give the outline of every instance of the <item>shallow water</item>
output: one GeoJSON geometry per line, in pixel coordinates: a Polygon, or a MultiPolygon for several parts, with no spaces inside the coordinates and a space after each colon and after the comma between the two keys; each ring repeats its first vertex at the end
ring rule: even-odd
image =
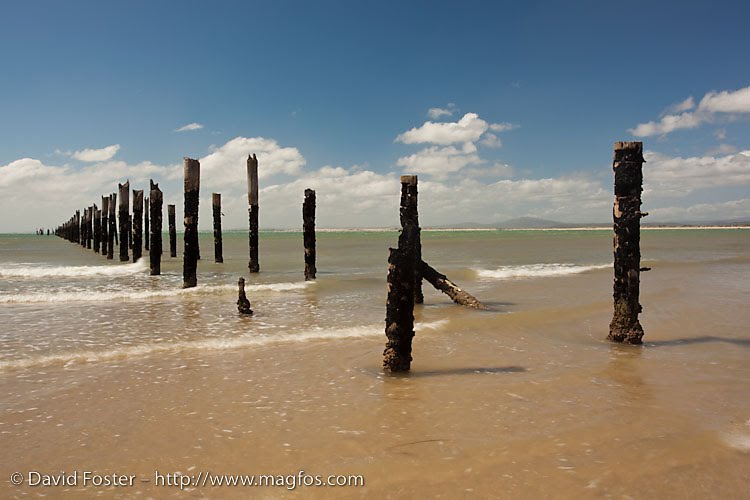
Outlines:
{"type": "MultiPolygon", "coordinates": [[[[53,237],[0,235],[0,391],[0,472],[7,478],[13,471],[54,473],[89,470],[139,475],[135,485],[121,488],[13,486],[7,479],[0,487],[2,498],[42,494],[174,497],[248,496],[248,488],[155,486],[153,471],[228,474],[363,474],[365,487],[303,488],[305,496],[455,497],[707,497],[746,498],[750,485],[750,316],[750,230],[658,230],[642,234],[643,264],[654,269],[642,275],[644,347],[619,346],[605,342],[611,313],[611,232],[603,231],[423,232],[423,258],[486,303],[489,311],[467,310],[425,286],[426,304],[417,308],[412,373],[388,377],[381,372],[387,248],[396,244],[396,233],[318,233],[318,280],[304,283],[300,233],[261,233],[261,274],[248,276],[246,233],[225,233],[224,264],[213,264],[211,234],[202,235],[197,289],[181,290],[181,258],[162,257],[162,277],[149,277],[146,263],[120,264],[53,237]],[[236,280],[245,275],[255,315],[241,318],[236,312],[236,280]]],[[[250,492],[263,497],[284,496],[286,487],[268,487],[250,492]]]]}

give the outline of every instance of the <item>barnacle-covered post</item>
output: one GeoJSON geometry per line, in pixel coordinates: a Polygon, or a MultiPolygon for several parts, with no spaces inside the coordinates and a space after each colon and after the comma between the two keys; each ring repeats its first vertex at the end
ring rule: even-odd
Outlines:
{"type": "Polygon", "coordinates": [[[247,165],[248,201],[249,207],[248,211],[249,217],[249,272],[254,273],[259,272],[258,248],[258,236],[259,231],[258,218],[259,211],[258,186],[258,161],[256,155],[248,155],[247,165]]]}
{"type": "Polygon", "coordinates": [[[184,225],[185,229],[184,236],[183,279],[183,288],[197,287],[198,236],[199,193],[200,181],[200,164],[198,160],[185,157],[184,160],[184,225]]]}

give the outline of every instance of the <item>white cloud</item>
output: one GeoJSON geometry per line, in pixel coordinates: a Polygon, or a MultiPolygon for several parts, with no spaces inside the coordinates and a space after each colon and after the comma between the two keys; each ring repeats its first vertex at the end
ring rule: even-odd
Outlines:
{"type": "Polygon", "coordinates": [[[687,157],[689,158],[671,157],[659,153],[647,151],[644,155],[646,162],[644,166],[644,181],[645,193],[657,196],[673,197],[685,196],[697,190],[727,186],[750,185],[750,151],[744,151],[734,154],[719,156],[687,157]]]}
{"type": "Polygon", "coordinates": [[[445,108],[434,107],[429,109],[427,115],[430,118],[434,119],[438,119],[444,116],[452,116],[456,112],[457,108],[454,103],[449,103],[447,107],[445,108]]]}
{"type": "Polygon", "coordinates": [[[703,203],[684,206],[671,206],[652,209],[649,211],[650,215],[657,218],[662,221],[682,221],[686,220],[699,221],[713,221],[729,219],[747,218],[750,213],[750,199],[744,198],[745,199],[732,200],[723,202],[709,203],[703,203]]]}
{"type": "Polygon", "coordinates": [[[120,149],[120,144],[115,144],[99,149],[85,149],[76,151],[71,154],[71,157],[78,160],[86,162],[98,162],[110,160],[120,149]]]}
{"type": "Polygon", "coordinates": [[[259,137],[246,138],[241,136],[230,140],[222,146],[213,148],[210,154],[199,159],[201,164],[201,182],[208,187],[212,187],[230,184],[246,189],[246,163],[248,155],[256,153],[259,163],[258,173],[260,179],[266,179],[278,174],[291,175],[299,174],[306,161],[297,148],[279,146],[276,140],[259,137]]]}
{"type": "Polygon", "coordinates": [[[438,123],[429,121],[418,127],[412,129],[399,135],[395,141],[408,144],[427,143],[442,145],[449,145],[459,143],[476,142],[488,128],[488,123],[480,118],[476,113],[467,113],[461,119],[456,122],[446,122],[438,123]]]}
{"type": "Polygon", "coordinates": [[[505,122],[501,123],[494,123],[489,125],[489,129],[495,132],[503,132],[507,131],[514,130],[520,127],[520,125],[505,122]]]}
{"type": "Polygon", "coordinates": [[[494,148],[499,148],[503,145],[501,141],[495,134],[487,132],[480,141],[480,145],[481,144],[487,147],[494,148]]]}
{"type": "Polygon", "coordinates": [[[174,130],[176,132],[181,132],[199,130],[204,128],[204,125],[201,124],[196,122],[192,122],[192,123],[187,124],[174,130]]]}
{"type": "Polygon", "coordinates": [[[704,95],[697,107],[694,111],[688,111],[695,106],[692,97],[670,107],[660,120],[639,124],[628,131],[637,137],[644,137],[667,134],[675,130],[696,128],[703,123],[714,121],[717,113],[732,114],[739,114],[750,113],[750,86],[734,91],[710,92],[704,95]]]}
{"type": "Polygon", "coordinates": [[[476,148],[472,143],[466,142],[461,149],[451,146],[432,146],[421,150],[414,154],[400,158],[396,161],[398,166],[406,167],[410,173],[421,174],[428,174],[440,178],[444,178],[449,174],[457,172],[468,165],[477,165],[483,163],[483,161],[476,152],[476,148]]]}

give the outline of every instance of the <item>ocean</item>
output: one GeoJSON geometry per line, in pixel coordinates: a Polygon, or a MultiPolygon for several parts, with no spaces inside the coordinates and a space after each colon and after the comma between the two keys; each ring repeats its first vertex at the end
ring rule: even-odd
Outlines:
{"type": "Polygon", "coordinates": [[[396,231],[330,231],[317,233],[317,280],[305,283],[302,238],[299,232],[260,233],[260,274],[248,274],[247,232],[224,232],[224,264],[213,263],[213,234],[202,233],[197,288],[182,289],[182,259],[162,255],[162,276],[149,276],[147,251],[138,263],[113,261],[54,236],[0,235],[0,464],[2,499],[40,494],[155,498],[280,497],[302,488],[306,497],[565,498],[747,498],[750,484],[750,229],[660,229],[642,231],[642,265],[653,268],[640,276],[644,346],[617,345],[606,341],[612,310],[612,234],[610,230],[422,231],[423,259],[486,304],[487,310],[464,309],[424,282],[425,304],[416,306],[412,372],[399,376],[382,372],[388,247],[397,245],[396,231]],[[212,486],[200,483],[206,475],[266,475],[286,478],[275,486],[212,486]],[[82,484],[83,472],[135,475],[133,485],[82,484]],[[365,486],[306,486],[302,477],[361,476],[365,486]],[[78,475],[76,485],[33,486],[33,473],[78,475]],[[242,275],[255,315],[237,314],[237,281],[242,275]],[[158,474],[191,480],[172,486],[158,474]],[[6,479],[20,471],[25,483],[16,486],[6,479]]]}

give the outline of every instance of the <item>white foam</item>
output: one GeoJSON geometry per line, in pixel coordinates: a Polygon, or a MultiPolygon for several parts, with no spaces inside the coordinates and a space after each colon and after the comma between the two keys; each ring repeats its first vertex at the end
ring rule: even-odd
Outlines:
{"type": "Polygon", "coordinates": [[[79,277],[102,276],[125,276],[140,273],[147,269],[146,262],[142,259],[135,263],[115,265],[117,264],[90,266],[51,266],[20,264],[5,264],[4,267],[0,267],[0,277],[27,278],[62,277],[79,277]]]}
{"type": "Polygon", "coordinates": [[[750,453],[750,435],[746,434],[734,433],[736,434],[726,434],[723,436],[723,440],[728,446],[732,448],[743,452],[750,453]]]}
{"type": "MultiPolygon", "coordinates": [[[[184,289],[180,288],[159,290],[148,290],[84,291],[17,294],[0,294],[0,303],[49,303],[120,300],[142,300],[164,298],[170,298],[182,296],[203,295],[237,292],[237,285],[202,285],[184,289]]],[[[309,286],[311,282],[291,282],[289,283],[275,283],[247,285],[246,290],[250,292],[282,292],[303,289],[309,286]]]]}
{"type": "Polygon", "coordinates": [[[243,336],[231,338],[155,343],[129,347],[123,347],[101,352],[93,351],[86,351],[75,353],[66,352],[61,354],[41,356],[18,360],[0,362],[0,371],[22,369],[52,365],[60,365],[68,367],[76,364],[102,362],[124,359],[144,357],[167,352],[176,352],[188,350],[213,351],[234,350],[251,347],[280,343],[301,343],[319,340],[334,340],[373,337],[383,336],[383,325],[372,325],[335,329],[316,328],[299,332],[268,335],[243,336]]]}
{"type": "Polygon", "coordinates": [[[553,263],[551,264],[537,264],[513,266],[502,266],[495,270],[478,269],[476,271],[479,277],[484,278],[499,279],[503,280],[529,278],[536,278],[562,276],[581,273],[593,270],[611,268],[612,264],[590,265],[579,265],[569,264],[553,263]]]}
{"type": "Polygon", "coordinates": [[[440,329],[449,323],[449,320],[445,319],[438,320],[431,322],[419,322],[414,325],[416,331],[427,329],[436,330],[440,329]]]}

